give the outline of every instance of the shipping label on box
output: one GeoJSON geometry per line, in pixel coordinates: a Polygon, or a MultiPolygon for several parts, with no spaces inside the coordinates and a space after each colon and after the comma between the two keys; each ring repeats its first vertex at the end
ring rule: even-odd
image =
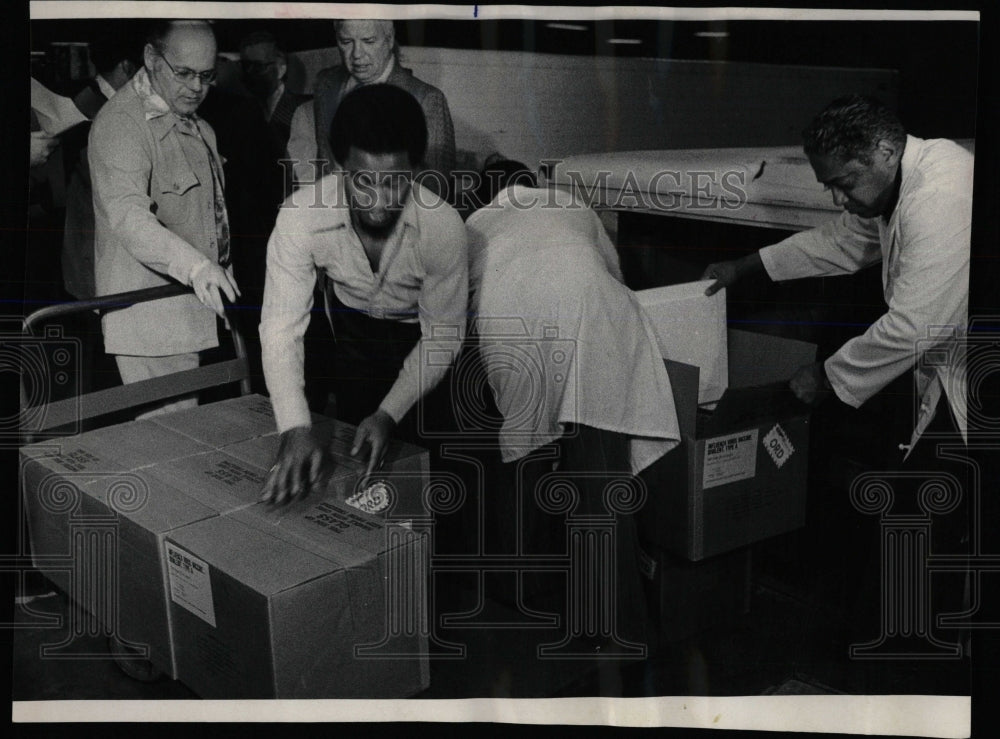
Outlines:
{"type": "Polygon", "coordinates": [[[208,564],[196,556],[169,542],[165,542],[169,584],[171,600],[200,618],[214,628],[216,625],[211,583],[208,564]]]}
{"type": "Polygon", "coordinates": [[[756,471],[757,445],[758,431],[757,428],[704,440],[703,481],[702,488],[706,489],[754,477],[756,471]]]}

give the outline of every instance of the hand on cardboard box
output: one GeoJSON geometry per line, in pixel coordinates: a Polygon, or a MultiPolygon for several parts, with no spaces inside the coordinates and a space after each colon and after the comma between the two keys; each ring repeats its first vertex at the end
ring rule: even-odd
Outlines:
{"type": "Polygon", "coordinates": [[[811,406],[817,405],[827,398],[832,392],[832,387],[826,375],[824,366],[822,362],[817,362],[800,367],[789,381],[789,387],[799,400],[811,406]]]}
{"type": "Polygon", "coordinates": [[[280,445],[276,462],[271,468],[260,499],[261,502],[281,503],[288,499],[307,494],[317,487],[326,458],[326,447],[314,436],[310,427],[302,426],[282,431],[280,445]]]}
{"type": "Polygon", "coordinates": [[[385,411],[380,408],[363,420],[357,429],[351,451],[351,455],[356,457],[366,443],[370,446],[366,477],[381,466],[388,444],[389,439],[396,426],[395,420],[385,411]]]}

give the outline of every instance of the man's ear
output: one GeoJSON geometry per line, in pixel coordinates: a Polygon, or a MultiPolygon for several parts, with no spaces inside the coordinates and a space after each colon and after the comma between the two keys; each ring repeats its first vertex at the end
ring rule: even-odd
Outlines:
{"type": "Polygon", "coordinates": [[[883,162],[890,166],[894,166],[899,161],[900,155],[900,148],[894,143],[887,139],[880,139],[875,148],[875,152],[876,156],[880,157],[883,162]]]}
{"type": "Polygon", "coordinates": [[[153,62],[157,54],[152,44],[147,43],[144,48],[143,58],[145,67],[148,69],[152,69],[153,62]]]}
{"type": "Polygon", "coordinates": [[[275,61],[276,65],[277,77],[279,80],[284,81],[286,77],[288,67],[286,59],[282,56],[278,56],[275,61]]]}

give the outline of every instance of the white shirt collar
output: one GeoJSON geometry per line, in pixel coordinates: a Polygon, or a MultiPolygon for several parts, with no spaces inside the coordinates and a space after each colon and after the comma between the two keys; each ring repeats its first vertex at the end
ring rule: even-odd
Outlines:
{"type": "Polygon", "coordinates": [[[285,86],[283,81],[279,81],[279,85],[270,96],[267,102],[267,108],[268,118],[270,119],[273,115],[278,103],[285,91],[285,86]]]}
{"type": "MultiPolygon", "coordinates": [[[[378,78],[367,84],[380,84],[385,83],[393,71],[395,64],[395,56],[391,56],[383,72],[378,78]]],[[[349,75],[344,88],[344,95],[360,85],[359,83],[354,77],[349,75]]]]}

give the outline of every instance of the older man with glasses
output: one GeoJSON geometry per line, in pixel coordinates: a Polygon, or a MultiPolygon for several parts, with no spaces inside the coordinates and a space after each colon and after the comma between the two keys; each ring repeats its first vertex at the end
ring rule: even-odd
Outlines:
{"type": "MultiPolygon", "coordinates": [[[[144,303],[108,313],[102,320],[106,352],[115,356],[124,383],[128,383],[198,367],[200,352],[218,345],[217,316],[224,316],[221,293],[232,301],[240,293],[230,267],[229,228],[224,199],[222,166],[212,128],[195,114],[215,80],[216,44],[210,25],[197,20],[156,23],[144,48],[144,68],[98,112],[89,137],[89,162],[92,175],[95,212],[95,270],[97,293],[103,295],[179,282],[193,287],[195,294],[144,303]]],[[[194,405],[197,400],[191,396],[159,407],[143,416],[194,405]]]]}

